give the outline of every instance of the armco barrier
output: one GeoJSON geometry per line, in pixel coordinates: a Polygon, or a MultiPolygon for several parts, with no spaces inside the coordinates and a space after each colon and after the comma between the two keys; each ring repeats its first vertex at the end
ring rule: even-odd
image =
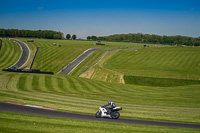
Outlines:
{"type": "Polygon", "coordinates": [[[30,68],[31,69],[34,61],[36,57],[37,52],[39,47],[37,47],[37,48],[34,55],[33,59],[31,63],[30,68]]]}
{"type": "Polygon", "coordinates": [[[55,73],[51,72],[43,72],[39,70],[34,69],[30,70],[22,69],[24,70],[20,69],[15,70],[11,69],[2,69],[2,71],[14,72],[21,73],[31,73],[44,74],[49,74],[53,75],[55,73]]]}

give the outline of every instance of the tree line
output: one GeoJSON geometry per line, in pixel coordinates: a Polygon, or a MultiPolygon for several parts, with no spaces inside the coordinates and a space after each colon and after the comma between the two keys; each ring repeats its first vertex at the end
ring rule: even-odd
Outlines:
{"type": "Polygon", "coordinates": [[[68,35],[67,33],[66,38],[68,40],[72,39],[70,40],[76,40],[77,36],[76,35],[72,35],[72,37],[69,33],[68,35]]]}
{"type": "Polygon", "coordinates": [[[108,41],[125,42],[143,43],[163,44],[175,45],[179,45],[196,46],[200,46],[200,36],[199,38],[195,38],[191,37],[177,35],[175,36],[163,36],[151,34],[134,33],[130,33],[128,34],[118,34],[106,36],[99,36],[101,37],[93,36],[89,36],[88,35],[87,40],[92,40],[97,41],[95,40],[108,41]]]}
{"type": "Polygon", "coordinates": [[[10,29],[0,29],[0,36],[3,37],[28,37],[39,38],[54,39],[63,39],[63,34],[64,33],[50,30],[26,30],[10,29]]]}

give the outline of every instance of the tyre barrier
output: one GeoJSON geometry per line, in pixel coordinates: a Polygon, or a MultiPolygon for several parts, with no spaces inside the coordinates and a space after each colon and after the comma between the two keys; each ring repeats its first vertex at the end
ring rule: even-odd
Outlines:
{"type": "Polygon", "coordinates": [[[45,72],[35,69],[16,69],[16,70],[8,68],[9,69],[2,69],[2,71],[12,72],[23,73],[31,73],[44,74],[49,74],[53,75],[55,73],[51,72],[45,72]]]}

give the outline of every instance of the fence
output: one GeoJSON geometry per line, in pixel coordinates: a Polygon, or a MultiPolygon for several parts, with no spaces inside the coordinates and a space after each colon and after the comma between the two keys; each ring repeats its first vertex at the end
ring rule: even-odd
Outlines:
{"type": "Polygon", "coordinates": [[[30,69],[28,70],[24,69],[19,69],[15,70],[8,68],[10,69],[2,69],[2,71],[14,72],[21,73],[32,73],[45,74],[49,74],[53,75],[55,73],[51,72],[43,72],[39,70],[34,69],[30,70],[30,69]]]}

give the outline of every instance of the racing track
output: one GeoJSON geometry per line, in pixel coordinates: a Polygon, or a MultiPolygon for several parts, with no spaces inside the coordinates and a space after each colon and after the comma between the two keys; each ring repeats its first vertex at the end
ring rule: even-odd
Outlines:
{"type": "Polygon", "coordinates": [[[18,68],[25,64],[29,57],[30,52],[28,46],[24,43],[20,41],[16,40],[13,40],[16,42],[21,46],[22,52],[21,56],[17,62],[13,65],[8,68],[14,67],[18,68]]]}
{"type": "Polygon", "coordinates": [[[89,49],[84,52],[84,53],[79,56],[73,61],[70,63],[64,68],[59,72],[57,73],[60,74],[64,74],[68,75],[75,67],[76,69],[76,65],[77,66],[91,54],[97,50],[97,47],[96,49],[94,48],[90,49],[89,49]]]}
{"type": "MultiPolygon", "coordinates": [[[[196,128],[200,129],[200,124],[190,124],[184,123],[164,122],[158,121],[142,120],[130,119],[120,118],[116,120],[116,119],[96,118],[94,116],[90,115],[80,114],[64,112],[52,110],[45,109],[32,107],[19,105],[8,103],[0,102],[0,111],[14,112],[19,113],[36,115],[45,116],[55,117],[68,118],[74,119],[89,120],[99,121],[110,122],[120,123],[135,124],[144,125],[163,126],[170,127],[189,128],[196,128]]],[[[90,49],[86,51],[81,55],[74,60],[74,61],[69,64],[58,73],[60,74],[68,74],[78,65],[86,58],[95,51],[99,49],[97,48],[95,49],[90,49]]],[[[28,60],[29,56],[29,52],[30,52],[27,46],[23,43],[17,40],[14,40],[21,46],[22,50],[22,53],[20,59],[12,66],[20,67],[28,60]]]]}
{"type": "Polygon", "coordinates": [[[117,119],[99,118],[95,118],[95,116],[82,114],[71,113],[58,111],[45,109],[32,107],[19,105],[9,103],[1,102],[0,103],[0,111],[14,112],[19,113],[36,115],[45,116],[56,117],[67,118],[76,119],[87,120],[100,121],[109,122],[120,123],[135,124],[142,125],[161,126],[169,127],[188,128],[196,128],[200,129],[200,124],[191,124],[183,123],[165,122],[156,121],[144,120],[129,119],[121,118],[117,119]]]}
{"type": "Polygon", "coordinates": [[[107,47],[109,48],[92,48],[85,51],[83,53],[70,63],[57,73],[59,74],[63,74],[67,75],[74,69],[83,61],[90,55],[97,50],[103,49],[107,49],[110,50],[108,49],[112,50],[123,49],[128,49],[126,48],[114,48],[114,49],[107,47]]]}

